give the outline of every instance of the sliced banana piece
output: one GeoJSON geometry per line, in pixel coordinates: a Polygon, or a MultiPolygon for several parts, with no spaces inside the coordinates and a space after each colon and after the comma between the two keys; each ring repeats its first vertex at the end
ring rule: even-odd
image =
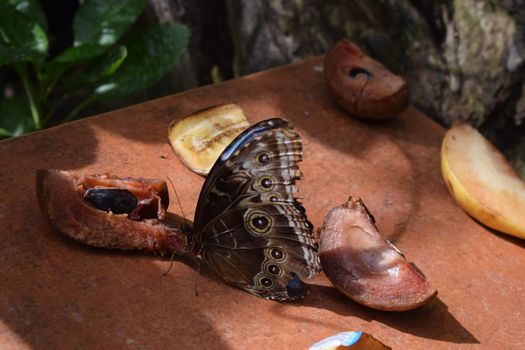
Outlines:
{"type": "Polygon", "coordinates": [[[231,141],[249,126],[248,122],[241,107],[236,104],[231,103],[211,107],[195,112],[180,120],[173,121],[168,128],[168,135],[169,141],[174,151],[183,163],[196,173],[206,176],[215,162],[231,141]]]}
{"type": "Polygon", "coordinates": [[[446,134],[442,143],[441,156],[442,173],[445,181],[451,193],[463,210],[482,223],[501,232],[525,239],[525,183],[517,174],[503,155],[486,139],[476,130],[465,124],[459,124],[452,127],[446,134]]]}

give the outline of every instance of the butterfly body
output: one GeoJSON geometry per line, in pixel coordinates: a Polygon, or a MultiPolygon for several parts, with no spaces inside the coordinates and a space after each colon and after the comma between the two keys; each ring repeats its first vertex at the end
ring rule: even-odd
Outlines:
{"type": "Polygon", "coordinates": [[[281,300],[296,299],[304,296],[308,291],[298,276],[310,277],[320,270],[316,241],[313,236],[312,225],[306,218],[305,209],[293,196],[296,191],[295,182],[302,176],[297,164],[302,158],[302,145],[299,137],[288,121],[274,118],[256,124],[239,135],[223,152],[212,168],[202,188],[196,211],[193,232],[190,236],[192,253],[198,255],[220,276],[226,281],[260,297],[281,300]]]}

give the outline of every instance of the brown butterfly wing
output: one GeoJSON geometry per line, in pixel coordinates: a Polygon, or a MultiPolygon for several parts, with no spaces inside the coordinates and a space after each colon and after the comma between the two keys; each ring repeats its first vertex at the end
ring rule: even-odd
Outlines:
{"type": "Polygon", "coordinates": [[[308,291],[297,275],[309,277],[320,270],[316,243],[313,237],[312,226],[306,217],[304,209],[293,195],[297,190],[294,183],[302,176],[297,165],[302,158],[302,145],[299,137],[288,122],[282,119],[271,119],[259,123],[246,130],[229,145],[211,170],[200,194],[194,223],[193,248],[214,271],[225,280],[258,296],[280,300],[293,299],[304,296],[308,291]]]}

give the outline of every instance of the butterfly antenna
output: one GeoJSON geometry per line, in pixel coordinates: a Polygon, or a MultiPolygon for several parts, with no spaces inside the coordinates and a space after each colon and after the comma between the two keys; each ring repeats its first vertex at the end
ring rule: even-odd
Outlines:
{"type": "MultiPolygon", "coordinates": [[[[174,185],[170,177],[167,177],[173,189],[183,218],[184,224],[187,225],[187,220],[184,214],[178,194],[174,185]]],[[[174,258],[175,254],[175,250],[174,250],[171,255],[170,260],[170,264],[168,269],[163,274],[163,276],[166,276],[170,271],[173,265],[174,258]]]]}
{"type": "Polygon", "coordinates": [[[200,272],[200,262],[198,259],[197,262],[196,274],[195,281],[195,296],[198,297],[198,284],[200,272]]]}
{"type": "Polygon", "coordinates": [[[165,276],[169,273],[173,265],[174,255],[175,257],[175,251],[173,251],[171,255],[169,268],[161,275],[165,276]]]}
{"type": "MultiPolygon", "coordinates": [[[[184,224],[189,231],[189,226],[180,201],[178,194],[171,178],[167,177],[174,191],[184,222],[184,224]]],[[[200,272],[200,262],[201,261],[197,260],[197,264],[195,282],[195,296],[198,297],[198,283],[200,272]]],[[[173,260],[175,253],[175,251],[173,251],[170,261],[170,266],[166,272],[163,274],[165,275],[170,271],[173,265],[173,260]]]]}
{"type": "Polygon", "coordinates": [[[179,197],[175,187],[171,179],[171,178],[168,177],[168,179],[174,191],[179,207],[181,211],[182,216],[185,224],[188,224],[188,222],[184,213],[179,197]]]}

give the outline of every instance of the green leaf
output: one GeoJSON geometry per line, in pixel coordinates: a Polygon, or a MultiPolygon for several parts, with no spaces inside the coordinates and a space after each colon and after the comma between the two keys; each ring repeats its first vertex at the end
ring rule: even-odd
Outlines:
{"type": "Polygon", "coordinates": [[[100,61],[96,63],[87,70],[83,75],[84,79],[88,82],[94,83],[98,81],[103,78],[108,77],[114,74],[124,61],[127,56],[127,47],[122,45],[114,49],[109,50],[101,59],[100,61]]]}
{"type": "MultiPolygon", "coordinates": [[[[87,43],[79,46],[68,48],[59,54],[52,60],[41,64],[39,68],[41,73],[40,78],[41,98],[46,99],[49,95],[60,78],[67,71],[76,64],[84,63],[104,54],[108,49],[108,48],[95,43],[87,43]]],[[[79,79],[71,79],[75,81],[79,79]]]]}
{"type": "Polygon", "coordinates": [[[42,27],[19,11],[12,5],[8,3],[4,0],[0,0],[0,34],[2,41],[6,46],[33,51],[36,53],[45,54],[48,48],[48,39],[42,27]]]}
{"type": "Polygon", "coordinates": [[[56,56],[52,61],[54,63],[59,63],[63,64],[68,63],[77,63],[86,61],[99,56],[103,54],[108,48],[95,43],[87,43],[79,46],[70,47],[65,50],[56,56]]]}
{"type": "Polygon", "coordinates": [[[8,131],[2,128],[0,128],[0,138],[9,138],[14,136],[8,131]]]}
{"type": "Polygon", "coordinates": [[[3,99],[0,105],[0,129],[3,129],[3,136],[18,136],[35,130],[33,121],[26,96],[22,95],[18,95],[13,97],[3,99]]]}
{"type": "Polygon", "coordinates": [[[103,46],[109,46],[115,43],[127,30],[135,21],[142,12],[146,3],[145,0],[87,0],[78,10],[74,19],[74,27],[75,39],[74,46],[78,46],[87,43],[96,43],[103,46]]]}
{"type": "Polygon", "coordinates": [[[0,45],[0,66],[18,62],[30,60],[31,58],[35,56],[35,52],[33,51],[21,48],[7,47],[0,45]]]}
{"type": "Polygon", "coordinates": [[[127,56],[127,48],[124,46],[119,46],[115,48],[112,48],[104,55],[95,61],[86,71],[81,74],[76,73],[63,77],[62,83],[70,90],[75,90],[79,88],[88,86],[91,87],[94,83],[115,73],[127,56]]]}
{"type": "Polygon", "coordinates": [[[24,14],[32,20],[37,23],[45,30],[47,30],[47,19],[38,1],[36,0],[7,0],[10,4],[14,6],[18,11],[24,14]]]}
{"type": "Polygon", "coordinates": [[[179,24],[166,24],[162,25],[157,25],[130,38],[128,45],[128,56],[116,73],[101,82],[95,89],[95,93],[100,95],[101,98],[120,97],[136,93],[151,85],[159,80],[174,67],[180,57],[185,50],[189,39],[190,33],[188,28],[179,24]]]}

